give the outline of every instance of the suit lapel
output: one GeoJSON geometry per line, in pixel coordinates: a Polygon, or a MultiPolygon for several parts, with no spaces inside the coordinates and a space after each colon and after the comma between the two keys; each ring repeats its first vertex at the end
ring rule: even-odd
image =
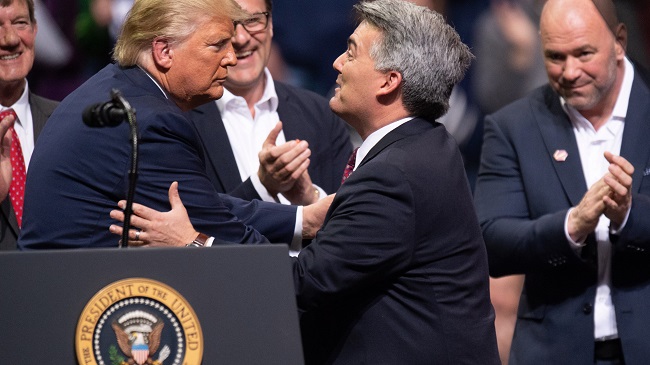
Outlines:
{"type": "Polygon", "coordinates": [[[206,168],[209,175],[213,174],[217,179],[221,185],[222,191],[227,192],[232,190],[242,183],[238,167],[219,111],[215,102],[210,102],[191,111],[191,118],[196,127],[202,142],[206,159],[206,168]]]}
{"type": "Polygon", "coordinates": [[[274,82],[276,91],[278,98],[278,106],[277,110],[280,121],[283,123],[283,130],[286,141],[297,139],[306,140],[312,140],[307,124],[303,123],[304,114],[301,108],[296,106],[296,103],[292,101],[284,86],[281,82],[274,82]]]}
{"type": "Polygon", "coordinates": [[[551,160],[556,173],[572,205],[577,205],[581,200],[587,189],[577,144],[570,120],[563,110],[558,96],[547,86],[544,95],[544,103],[547,105],[532,105],[539,110],[535,114],[536,121],[545,144],[548,156],[551,160]],[[554,157],[555,152],[565,150],[568,156],[565,161],[554,157]],[[547,109],[550,112],[542,112],[547,109]]]}
{"type": "Polygon", "coordinates": [[[648,102],[650,99],[650,92],[647,86],[643,82],[640,77],[635,76],[633,83],[625,124],[623,135],[623,140],[620,154],[636,167],[633,176],[633,186],[632,191],[635,192],[639,190],[641,181],[645,172],[650,166],[647,165],[650,158],[650,144],[647,139],[650,134],[650,109],[648,102]]]}
{"type": "Polygon", "coordinates": [[[395,142],[411,135],[421,133],[429,129],[441,126],[438,122],[433,123],[420,118],[415,118],[403,124],[387,134],[373,147],[363,159],[359,165],[359,168],[371,160],[386,148],[395,142]]]}

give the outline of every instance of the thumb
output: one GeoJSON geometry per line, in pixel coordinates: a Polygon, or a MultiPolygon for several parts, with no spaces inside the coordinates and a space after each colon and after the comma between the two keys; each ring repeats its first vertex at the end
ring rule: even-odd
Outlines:
{"type": "Polygon", "coordinates": [[[183,204],[180,198],[180,196],[178,190],[178,182],[174,181],[171,185],[168,192],[169,201],[172,209],[173,210],[177,208],[184,208],[183,204]]]}
{"type": "Polygon", "coordinates": [[[274,146],[276,145],[276,141],[279,134],[282,129],[282,123],[280,120],[271,131],[264,142],[264,146],[268,146],[269,145],[274,146]]]}

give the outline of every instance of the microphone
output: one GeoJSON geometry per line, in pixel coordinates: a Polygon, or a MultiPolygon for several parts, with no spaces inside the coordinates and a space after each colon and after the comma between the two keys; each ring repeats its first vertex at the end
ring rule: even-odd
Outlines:
{"type": "Polygon", "coordinates": [[[89,106],[83,111],[82,116],[83,122],[90,127],[108,127],[106,126],[114,127],[122,123],[127,114],[123,107],[111,99],[110,101],[94,104],[89,106]]]}
{"type": "Polygon", "coordinates": [[[118,89],[111,89],[111,100],[103,103],[99,103],[91,105],[82,112],[82,119],[85,124],[90,127],[102,127],[109,126],[114,127],[119,125],[125,118],[130,125],[131,157],[130,155],[131,165],[128,176],[129,177],[126,201],[126,206],[124,210],[124,218],[122,239],[118,243],[118,247],[128,247],[130,223],[135,190],[137,178],[138,152],[138,137],[137,124],[135,115],[136,111],[122,96],[118,89]]]}

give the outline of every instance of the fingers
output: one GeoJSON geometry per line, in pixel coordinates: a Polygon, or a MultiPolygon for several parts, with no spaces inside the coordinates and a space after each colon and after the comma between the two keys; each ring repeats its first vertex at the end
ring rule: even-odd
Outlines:
{"type": "Polygon", "coordinates": [[[7,114],[3,116],[0,120],[0,135],[5,135],[10,128],[13,127],[15,120],[13,114],[7,113],[7,114]]]}
{"type": "Polygon", "coordinates": [[[280,120],[271,131],[265,140],[263,144],[263,148],[267,146],[274,146],[276,145],[276,141],[279,134],[282,129],[282,123],[280,120]]]}
{"type": "MultiPolygon", "coordinates": [[[[137,203],[132,203],[132,217],[137,216],[145,219],[146,220],[151,220],[158,211],[137,203]]],[[[122,209],[126,209],[126,201],[122,200],[118,202],[118,206],[122,209]]]]}
{"type": "Polygon", "coordinates": [[[604,154],[605,157],[610,164],[618,166],[626,175],[632,176],[634,172],[634,166],[628,161],[623,157],[615,155],[608,151],[607,150],[604,154]]]}
{"type": "MultiPolygon", "coordinates": [[[[134,229],[130,229],[128,237],[128,246],[136,247],[145,246],[146,244],[146,232],[140,230],[134,229]]],[[[123,233],[123,228],[117,225],[112,225],[108,228],[110,232],[121,237],[123,233]]],[[[122,240],[119,241],[123,244],[122,240]]]]}

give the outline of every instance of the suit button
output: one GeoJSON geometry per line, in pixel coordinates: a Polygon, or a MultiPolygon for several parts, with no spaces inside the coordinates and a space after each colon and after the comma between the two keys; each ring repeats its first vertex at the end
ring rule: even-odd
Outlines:
{"type": "Polygon", "coordinates": [[[592,304],[588,303],[585,303],[583,307],[583,312],[586,314],[591,314],[593,309],[593,308],[592,304]]]}

